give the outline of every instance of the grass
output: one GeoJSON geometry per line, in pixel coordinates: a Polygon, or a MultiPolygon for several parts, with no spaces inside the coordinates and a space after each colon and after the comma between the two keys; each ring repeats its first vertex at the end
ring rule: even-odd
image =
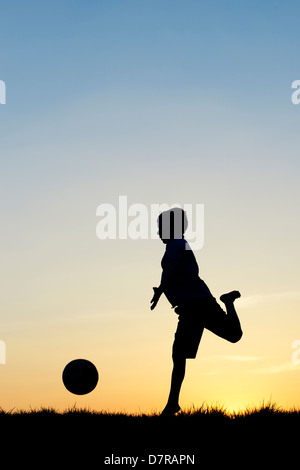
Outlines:
{"type": "Polygon", "coordinates": [[[0,407],[0,419],[12,418],[14,419],[24,417],[32,418],[55,417],[59,419],[67,418],[72,416],[90,418],[104,419],[111,418],[109,419],[143,420],[147,421],[152,420],[159,420],[159,422],[164,422],[168,420],[175,420],[180,421],[190,419],[201,419],[217,417],[227,421],[238,420],[241,422],[256,417],[272,418],[277,417],[295,418],[300,416],[300,409],[293,408],[286,410],[272,402],[262,403],[262,406],[250,406],[243,410],[231,412],[221,405],[207,405],[205,403],[198,408],[192,407],[183,410],[175,416],[164,418],[160,417],[160,412],[155,411],[151,413],[145,414],[141,412],[137,413],[117,412],[102,410],[92,410],[89,408],[78,408],[76,405],[63,411],[59,411],[52,407],[30,408],[27,410],[19,410],[14,408],[10,410],[5,410],[0,407]]]}
{"type": "MultiPolygon", "coordinates": [[[[87,469],[87,458],[97,462],[96,468],[111,468],[104,464],[106,457],[117,456],[140,456],[139,468],[146,468],[147,455],[195,455],[195,469],[199,466],[204,456],[210,457],[211,467],[227,463],[232,468],[247,468],[251,462],[261,469],[263,463],[268,466],[278,464],[278,459],[285,458],[285,469],[287,460],[294,457],[294,451],[298,450],[298,431],[300,420],[300,411],[296,409],[284,410],[271,402],[255,407],[231,414],[221,406],[211,406],[203,405],[199,408],[191,408],[183,411],[176,416],[165,418],[160,417],[158,413],[145,414],[113,413],[106,411],[96,411],[74,407],[61,412],[51,408],[32,409],[27,411],[18,410],[0,411],[1,448],[2,456],[7,452],[16,459],[21,458],[24,466],[24,459],[33,465],[33,460],[37,455],[37,449],[47,464],[53,458],[55,465],[67,458],[67,467],[71,466],[70,460],[74,458],[77,464],[81,460],[87,469]],[[12,446],[19,451],[14,453],[10,450],[12,446]],[[247,465],[241,464],[241,455],[247,465]],[[143,457],[145,462],[140,462],[143,457]]],[[[129,460],[124,466],[130,469],[129,460]]],[[[40,461],[37,468],[44,468],[40,461]]]]}

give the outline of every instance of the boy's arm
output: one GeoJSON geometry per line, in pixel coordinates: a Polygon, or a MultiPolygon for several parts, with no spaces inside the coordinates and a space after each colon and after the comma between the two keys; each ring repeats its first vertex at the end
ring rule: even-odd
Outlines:
{"type": "Polygon", "coordinates": [[[155,307],[158,302],[161,295],[165,290],[166,286],[172,282],[177,266],[180,264],[183,255],[185,251],[185,242],[181,240],[175,241],[175,240],[167,244],[164,260],[165,258],[165,264],[163,270],[159,287],[154,287],[154,293],[153,297],[151,301],[151,310],[155,308],[155,307]]]}
{"type": "Polygon", "coordinates": [[[151,300],[151,310],[153,310],[157,304],[159,300],[161,295],[164,291],[167,285],[172,282],[173,277],[176,269],[177,263],[173,262],[169,262],[164,269],[162,274],[161,281],[159,287],[153,287],[154,293],[153,297],[151,300]]]}

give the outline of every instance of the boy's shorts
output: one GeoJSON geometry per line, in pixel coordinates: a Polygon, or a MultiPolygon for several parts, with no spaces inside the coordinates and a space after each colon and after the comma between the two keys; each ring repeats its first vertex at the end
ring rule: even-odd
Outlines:
{"type": "Polygon", "coordinates": [[[176,307],[175,311],[179,316],[178,324],[173,345],[172,358],[195,358],[204,329],[206,328],[221,337],[227,339],[231,329],[229,324],[230,322],[228,317],[224,310],[219,305],[214,297],[202,299],[193,299],[182,304],[176,307]]]}

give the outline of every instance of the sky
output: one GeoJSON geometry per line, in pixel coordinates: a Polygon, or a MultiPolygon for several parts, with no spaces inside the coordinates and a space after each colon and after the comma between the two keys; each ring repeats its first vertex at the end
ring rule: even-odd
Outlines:
{"type": "Polygon", "coordinates": [[[0,338],[2,349],[0,408],[23,409],[47,406],[62,410],[75,405],[100,410],[139,412],[161,411],[168,396],[172,363],[171,348],[178,318],[164,297],[153,312],[149,309],[153,286],[159,285],[164,245],[158,239],[98,239],[96,229],[99,219],[97,208],[102,204],[112,204],[118,213],[120,196],[127,196],[128,206],[141,203],[149,212],[152,204],[204,205],[204,246],[194,252],[203,278],[217,299],[224,292],[237,288],[243,296],[236,303],[244,334],[240,343],[230,344],[205,331],[196,360],[189,360],[181,397],[181,408],[220,403],[231,411],[271,400],[284,407],[300,407],[300,368],[293,343],[300,338],[299,242],[299,137],[300,106],[292,103],[292,82],[300,79],[298,56],[300,6],[297,1],[167,0],[31,1],[1,1],[0,32],[1,47],[0,78],[5,84],[6,104],[0,104],[1,288],[0,338]],[[97,367],[100,379],[93,393],[76,397],[64,388],[60,374],[67,363],[76,358],[90,359],[97,367]]]}

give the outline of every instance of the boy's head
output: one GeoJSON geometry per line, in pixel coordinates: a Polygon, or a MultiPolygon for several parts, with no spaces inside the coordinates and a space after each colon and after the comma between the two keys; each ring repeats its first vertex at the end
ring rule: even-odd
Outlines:
{"type": "Polygon", "coordinates": [[[187,219],[186,214],[182,208],[175,207],[161,213],[158,218],[158,232],[159,236],[164,243],[168,243],[172,239],[181,239],[184,237],[184,233],[187,227],[188,223],[187,219]]]}

